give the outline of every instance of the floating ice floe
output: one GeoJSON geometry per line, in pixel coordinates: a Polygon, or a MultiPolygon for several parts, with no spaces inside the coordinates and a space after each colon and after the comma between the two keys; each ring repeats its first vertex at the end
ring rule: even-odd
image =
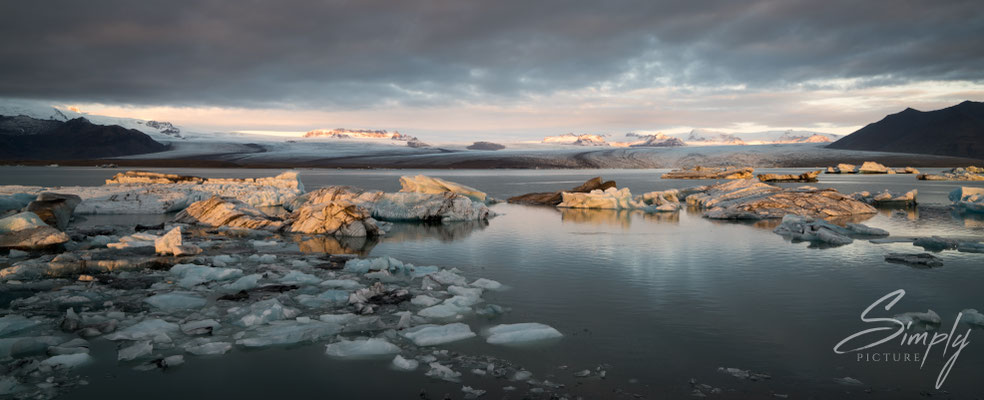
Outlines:
{"type": "Polygon", "coordinates": [[[465,323],[452,323],[445,325],[420,325],[405,330],[400,333],[402,336],[412,341],[418,346],[430,346],[449,343],[475,337],[476,335],[465,323]]]}
{"type": "Polygon", "coordinates": [[[562,193],[562,201],[557,207],[564,208],[609,209],[618,210],[627,209],[638,209],[655,211],[655,207],[652,207],[639,200],[633,199],[631,192],[628,188],[617,189],[615,188],[609,188],[605,190],[595,190],[585,193],[570,193],[566,192],[562,193]]]}
{"type": "Polygon", "coordinates": [[[984,314],[980,313],[975,309],[966,309],[962,311],[963,316],[960,318],[967,324],[976,326],[980,327],[984,327],[984,314]]]}
{"type": "Polygon", "coordinates": [[[253,303],[248,306],[229,311],[234,317],[234,325],[245,327],[250,327],[263,324],[274,321],[292,318],[298,314],[297,310],[284,306],[276,299],[269,299],[253,303]]]}
{"type": "Polygon", "coordinates": [[[439,304],[442,300],[426,295],[421,294],[421,295],[414,296],[411,300],[411,304],[418,306],[425,307],[430,307],[439,304]]]}
{"type": "Polygon", "coordinates": [[[88,353],[79,353],[77,354],[55,355],[40,362],[40,365],[53,368],[54,369],[69,369],[79,367],[90,363],[94,360],[88,353]]]}
{"type": "Polygon", "coordinates": [[[362,288],[362,284],[356,281],[349,279],[332,279],[330,280],[321,281],[320,285],[324,287],[339,289],[345,289],[350,290],[362,288]]]}
{"type": "MultiPolygon", "coordinates": [[[[342,328],[339,324],[328,322],[312,320],[307,320],[303,322],[296,320],[287,320],[285,321],[275,321],[251,331],[244,338],[237,340],[237,344],[247,347],[260,347],[295,344],[305,342],[311,342],[340,332],[342,328]]],[[[336,349],[339,354],[348,352],[355,353],[360,349],[350,348],[336,349]]],[[[366,345],[368,349],[373,345],[366,345]]],[[[342,358],[346,355],[337,355],[342,358]]]]}
{"type": "Polygon", "coordinates": [[[0,317],[0,337],[4,337],[14,333],[22,331],[35,326],[39,324],[39,322],[35,320],[29,319],[21,315],[13,314],[0,317]]]}
{"type": "Polygon", "coordinates": [[[504,289],[504,286],[500,283],[496,281],[484,278],[479,278],[468,285],[486,290],[496,291],[504,289]]]}
{"type": "Polygon", "coordinates": [[[955,206],[964,211],[979,213],[984,213],[984,188],[976,187],[961,187],[954,190],[948,196],[955,206]]]}
{"type": "Polygon", "coordinates": [[[154,241],[155,251],[159,254],[180,256],[185,255],[195,255],[201,253],[202,249],[192,244],[183,244],[181,233],[181,227],[178,226],[154,241]]]}
{"type": "Polygon", "coordinates": [[[401,371],[412,371],[416,370],[419,365],[418,361],[411,359],[406,359],[400,355],[396,355],[392,361],[392,365],[394,369],[401,371]]]}
{"type": "Polygon", "coordinates": [[[714,219],[748,219],[753,220],[779,218],[791,214],[814,218],[832,218],[877,213],[877,208],[831,189],[822,190],[810,187],[804,187],[793,189],[786,189],[748,179],[739,179],[713,185],[686,189],[686,203],[706,210],[703,217],[714,219]]]}
{"type": "Polygon", "coordinates": [[[187,335],[210,335],[222,325],[219,322],[213,319],[206,319],[202,320],[189,321],[180,325],[181,331],[187,335]]]}
{"type": "Polygon", "coordinates": [[[176,324],[159,319],[146,319],[126,328],[104,336],[108,340],[134,340],[153,339],[155,340],[167,338],[167,334],[178,331],[180,327],[176,324]]]}
{"type": "Polygon", "coordinates": [[[461,373],[455,371],[448,367],[436,362],[429,363],[430,368],[425,374],[426,376],[447,381],[454,382],[458,382],[461,375],[461,373]]]}
{"type": "Polygon", "coordinates": [[[486,333],[487,335],[486,342],[492,344],[519,344],[544,340],[559,338],[563,336],[559,331],[547,325],[539,323],[519,323],[515,324],[501,324],[488,329],[486,333]]]}
{"type": "Polygon", "coordinates": [[[926,312],[911,312],[895,315],[893,318],[908,326],[910,324],[915,324],[919,323],[926,324],[939,325],[942,321],[939,315],[931,309],[926,312]]]}
{"type": "Polygon", "coordinates": [[[919,267],[938,267],[943,266],[943,261],[939,258],[927,253],[914,254],[900,253],[890,253],[885,256],[885,260],[891,263],[904,264],[919,267]]]}
{"type": "Polygon", "coordinates": [[[414,176],[400,176],[400,182],[402,187],[400,191],[405,192],[432,194],[442,194],[447,192],[456,193],[467,197],[475,201],[485,203],[489,199],[487,194],[476,189],[467,186],[437,178],[421,175],[414,176]]]}
{"type": "Polygon", "coordinates": [[[119,350],[117,357],[118,361],[131,361],[140,358],[147,357],[153,353],[153,345],[148,341],[140,341],[119,350]]]}
{"type": "Polygon", "coordinates": [[[225,353],[232,349],[232,343],[219,341],[210,341],[207,339],[196,339],[184,344],[184,350],[188,353],[201,356],[206,355],[220,355],[225,353]]]}
{"type": "Polygon", "coordinates": [[[249,275],[243,276],[233,282],[221,286],[221,291],[232,292],[236,292],[249,290],[259,286],[259,281],[264,276],[261,274],[251,274],[249,275]]]}
{"type": "Polygon", "coordinates": [[[372,217],[378,220],[389,221],[439,221],[444,222],[482,220],[489,218],[491,214],[487,206],[483,202],[474,201],[466,196],[450,192],[439,194],[432,194],[399,192],[397,193],[385,193],[375,202],[371,212],[372,217]]]}
{"type": "Polygon", "coordinates": [[[292,270],[280,279],[280,283],[286,284],[305,285],[310,285],[322,283],[322,279],[317,277],[313,275],[294,270],[292,270]]]}
{"type": "Polygon", "coordinates": [[[295,296],[295,300],[303,306],[311,308],[319,308],[332,304],[337,305],[346,304],[349,300],[351,292],[343,290],[331,289],[316,295],[303,294],[295,296]]]}
{"type": "Polygon", "coordinates": [[[145,302],[156,308],[170,312],[187,309],[200,308],[207,304],[207,300],[193,293],[187,292],[171,292],[169,293],[157,294],[144,299],[145,302]]]}
{"type": "Polygon", "coordinates": [[[888,232],[880,229],[858,224],[849,224],[845,227],[841,227],[821,219],[816,219],[790,214],[783,217],[781,224],[772,231],[793,240],[824,243],[831,245],[845,245],[853,242],[852,236],[889,236],[888,232]]]}
{"type": "Polygon", "coordinates": [[[177,285],[186,288],[190,288],[205,283],[215,281],[221,281],[238,278],[243,276],[243,272],[241,269],[212,267],[193,264],[176,264],[168,271],[179,279],[177,285]]]}
{"type": "Polygon", "coordinates": [[[342,358],[360,358],[373,357],[396,354],[401,351],[399,347],[384,339],[373,338],[361,340],[344,340],[326,345],[326,354],[330,356],[342,358]]]}

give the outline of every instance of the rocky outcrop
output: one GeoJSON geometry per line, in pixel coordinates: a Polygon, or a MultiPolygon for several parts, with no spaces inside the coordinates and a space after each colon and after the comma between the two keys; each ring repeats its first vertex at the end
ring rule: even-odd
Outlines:
{"type": "Polygon", "coordinates": [[[893,193],[887,190],[880,193],[874,194],[866,191],[854,193],[850,196],[858,200],[877,207],[908,207],[917,205],[917,197],[918,191],[914,189],[903,194],[893,193]]]}
{"type": "Polygon", "coordinates": [[[698,166],[692,169],[677,170],[665,173],[660,177],[663,179],[751,179],[753,176],[754,169],[749,167],[739,168],[732,167],[716,168],[711,168],[698,166]]]}
{"type": "Polygon", "coordinates": [[[27,206],[27,210],[32,212],[39,216],[45,223],[60,230],[65,230],[71,220],[74,210],[82,201],[80,197],[76,195],[45,192],[41,194],[27,206]]]}
{"type": "Polygon", "coordinates": [[[922,180],[960,181],[984,181],[984,168],[980,168],[973,166],[969,166],[965,168],[959,167],[944,171],[939,174],[922,174],[917,176],[917,179],[922,180]]]}
{"type": "Polygon", "coordinates": [[[438,178],[430,177],[423,175],[415,176],[401,176],[400,181],[402,187],[400,191],[403,192],[433,194],[440,194],[448,192],[460,194],[478,202],[487,202],[488,198],[487,194],[476,189],[463,185],[438,178]]]}
{"type": "Polygon", "coordinates": [[[954,204],[960,210],[978,213],[984,213],[984,188],[976,187],[960,187],[960,188],[953,190],[948,197],[954,204]]]}
{"type": "Polygon", "coordinates": [[[445,192],[438,194],[401,192],[396,193],[384,193],[374,204],[370,215],[375,219],[386,221],[437,221],[442,222],[484,220],[490,216],[490,211],[484,203],[475,201],[464,195],[452,192],[445,192]]]}
{"type": "MultiPolygon", "coordinates": [[[[547,205],[556,206],[562,202],[562,194],[566,191],[559,191],[557,192],[550,192],[530,193],[512,197],[507,200],[509,203],[535,205],[547,205]]],[[[605,190],[616,187],[616,181],[603,181],[601,177],[594,177],[582,184],[565,192],[574,193],[584,193],[596,190],[605,190]]]]}
{"type": "MultiPolygon", "coordinates": [[[[509,203],[535,205],[547,205],[556,206],[562,202],[562,195],[565,191],[551,192],[530,193],[512,197],[507,200],[509,203]]],[[[582,184],[565,192],[572,193],[583,193],[595,190],[605,190],[616,187],[616,181],[602,181],[602,177],[595,177],[582,184]]]]}
{"type": "Polygon", "coordinates": [[[738,180],[689,190],[694,193],[686,197],[687,203],[707,210],[703,216],[714,219],[758,219],[781,218],[788,214],[793,214],[806,217],[826,219],[876,213],[874,207],[831,189],[821,190],[809,187],[793,189],[785,189],[755,181],[745,180],[738,180]]]}
{"type": "Polygon", "coordinates": [[[295,233],[320,234],[344,237],[356,237],[379,236],[385,233],[370,216],[370,212],[366,209],[347,200],[337,200],[315,204],[307,204],[294,211],[290,218],[292,222],[287,231],[295,233]]]}
{"type": "Polygon", "coordinates": [[[195,202],[179,213],[173,221],[181,223],[196,224],[217,227],[227,227],[260,230],[275,231],[281,230],[284,226],[283,222],[275,219],[236,199],[214,196],[206,200],[195,202]]]}
{"type": "Polygon", "coordinates": [[[479,150],[494,151],[501,150],[506,148],[506,146],[497,143],[482,141],[478,141],[466,147],[466,149],[471,150],[479,150]]]}
{"type": "Polygon", "coordinates": [[[816,182],[818,177],[822,170],[817,170],[797,175],[789,174],[760,174],[756,177],[762,182],[816,182]]]}

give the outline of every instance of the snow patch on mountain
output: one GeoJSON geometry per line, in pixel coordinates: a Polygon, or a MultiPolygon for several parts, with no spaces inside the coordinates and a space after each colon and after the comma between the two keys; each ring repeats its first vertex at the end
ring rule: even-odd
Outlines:
{"type": "Polygon", "coordinates": [[[127,129],[134,129],[146,134],[157,140],[172,141],[176,139],[183,139],[180,128],[169,122],[159,121],[146,121],[138,119],[113,117],[90,114],[73,110],[66,107],[57,107],[48,102],[13,99],[0,99],[0,115],[13,117],[24,116],[42,120],[51,120],[65,122],[77,118],[84,118],[94,124],[101,125],[117,125],[127,129]]]}

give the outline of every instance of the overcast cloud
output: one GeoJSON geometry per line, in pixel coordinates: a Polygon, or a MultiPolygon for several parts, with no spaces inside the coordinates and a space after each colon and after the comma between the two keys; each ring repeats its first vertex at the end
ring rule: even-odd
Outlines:
{"type": "Polygon", "coordinates": [[[349,111],[373,109],[482,106],[523,107],[544,98],[568,102],[597,101],[597,96],[637,95],[651,89],[668,89],[677,95],[736,88],[744,95],[792,91],[864,90],[930,81],[953,81],[976,85],[984,81],[984,6],[978,1],[703,1],[699,2],[615,1],[269,1],[217,0],[156,2],[152,1],[7,1],[0,3],[0,96],[63,101],[143,106],[214,107],[349,111]]]}

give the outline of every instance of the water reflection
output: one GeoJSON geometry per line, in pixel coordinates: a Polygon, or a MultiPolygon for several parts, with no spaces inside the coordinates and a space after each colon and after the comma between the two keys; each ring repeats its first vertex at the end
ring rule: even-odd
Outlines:
{"type": "Polygon", "coordinates": [[[979,229],[984,228],[984,214],[967,212],[965,211],[955,209],[950,212],[952,216],[956,221],[961,221],[964,227],[971,228],[975,228],[979,229]]]}
{"type": "Polygon", "coordinates": [[[617,210],[583,209],[557,208],[561,215],[561,221],[565,223],[600,225],[616,226],[625,229],[630,228],[633,217],[648,222],[679,224],[680,217],[679,212],[665,213],[647,213],[640,210],[617,210]]]}
{"type": "Polygon", "coordinates": [[[379,242],[378,238],[370,237],[346,237],[322,236],[308,237],[298,236],[293,239],[298,245],[301,252],[308,253],[347,254],[355,254],[361,256],[367,256],[371,251],[379,242]]]}
{"type": "Polygon", "coordinates": [[[417,241],[429,239],[437,239],[442,242],[449,242],[466,238],[473,233],[484,229],[489,226],[488,220],[481,220],[479,221],[468,221],[437,223],[393,223],[392,227],[382,239],[384,241],[417,241]]]}
{"type": "Polygon", "coordinates": [[[890,217],[895,216],[904,216],[907,220],[911,221],[915,221],[919,219],[919,208],[917,207],[896,208],[884,207],[878,207],[878,213],[882,215],[890,217]]]}

